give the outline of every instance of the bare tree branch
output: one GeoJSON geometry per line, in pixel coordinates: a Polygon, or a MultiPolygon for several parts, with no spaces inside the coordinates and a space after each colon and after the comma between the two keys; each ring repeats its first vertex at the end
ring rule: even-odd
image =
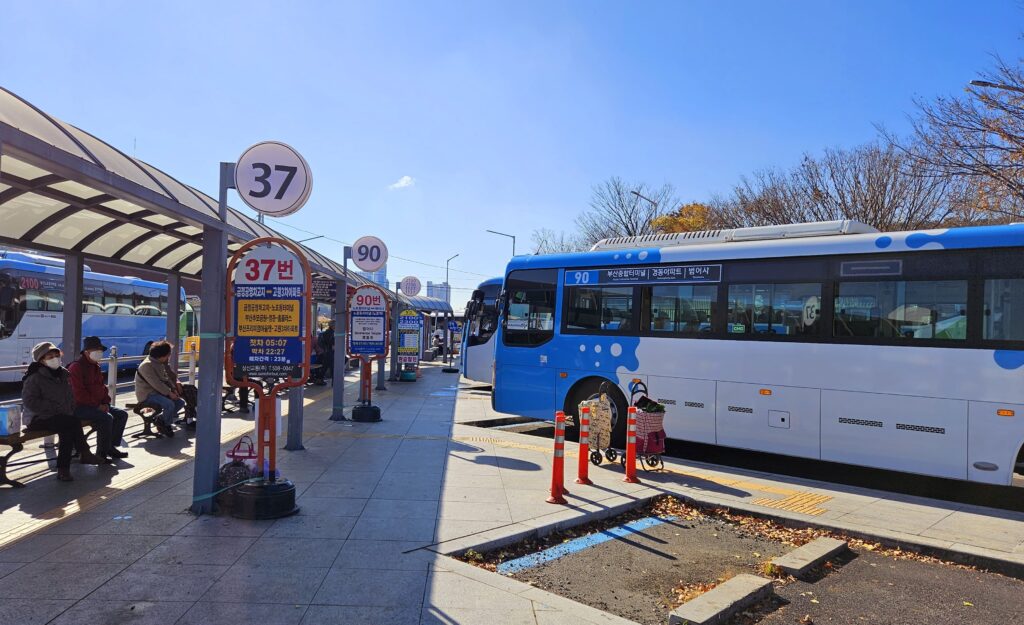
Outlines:
{"type": "Polygon", "coordinates": [[[667,211],[675,208],[677,203],[672,186],[667,184],[658,189],[653,189],[642,183],[627,184],[620,177],[612,177],[593,188],[590,209],[577,217],[576,224],[582,240],[588,244],[592,244],[604,238],[624,236],[636,236],[654,233],[653,221],[667,211]],[[635,195],[633,191],[653,200],[655,205],[635,195]]]}

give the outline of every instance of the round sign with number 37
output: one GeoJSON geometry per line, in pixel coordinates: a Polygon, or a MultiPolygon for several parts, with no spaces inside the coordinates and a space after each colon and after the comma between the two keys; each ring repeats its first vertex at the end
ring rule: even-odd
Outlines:
{"type": "Polygon", "coordinates": [[[309,198],[312,185],[312,175],[308,164],[296,150],[281,142],[269,141],[256,144],[247,149],[238,160],[235,167],[235,188],[244,202],[258,212],[271,217],[282,217],[297,212],[309,198]]]}

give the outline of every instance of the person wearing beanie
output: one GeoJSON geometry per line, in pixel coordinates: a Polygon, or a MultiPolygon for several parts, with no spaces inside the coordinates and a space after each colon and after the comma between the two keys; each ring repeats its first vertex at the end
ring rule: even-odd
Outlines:
{"type": "Polygon", "coordinates": [[[69,381],[70,373],[60,365],[62,352],[52,342],[42,342],[33,347],[32,353],[34,362],[30,365],[23,379],[22,400],[24,414],[29,420],[27,430],[44,430],[56,432],[58,437],[57,476],[60,481],[72,481],[70,466],[74,447],[80,450],[80,463],[93,465],[106,464],[105,460],[91,453],[80,421],[73,414],[75,405],[73,392],[69,381]]]}
{"type": "Polygon", "coordinates": [[[173,348],[167,341],[156,341],[150,348],[149,356],[138,367],[135,378],[136,397],[139,402],[146,402],[161,406],[161,413],[154,423],[160,433],[170,438],[174,436],[173,424],[179,410],[187,405],[182,395],[183,389],[169,363],[173,348]]]}
{"type": "Polygon", "coordinates": [[[122,439],[129,413],[111,405],[111,399],[98,362],[106,349],[98,336],[85,337],[79,359],[70,364],[68,368],[75,401],[74,416],[83,421],[91,421],[97,433],[96,455],[113,459],[125,459],[129,454],[116,449],[122,439]]]}

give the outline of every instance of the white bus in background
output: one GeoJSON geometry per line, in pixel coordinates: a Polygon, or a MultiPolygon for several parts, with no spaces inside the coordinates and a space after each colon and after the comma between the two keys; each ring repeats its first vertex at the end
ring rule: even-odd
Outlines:
{"type": "MultiPolygon", "coordinates": [[[[62,259],[0,249],[0,364],[5,366],[30,364],[32,347],[42,341],[52,341],[68,353],[77,354],[81,346],[62,346],[61,341],[64,307],[64,263],[62,259]]],[[[166,317],[168,313],[168,284],[92,272],[87,266],[84,271],[82,317],[82,336],[100,336],[105,345],[117,347],[119,356],[135,356],[147,354],[152,343],[167,336],[166,317]]],[[[0,382],[19,382],[23,375],[21,371],[0,372],[0,382]]],[[[189,328],[185,315],[181,314],[179,334],[184,337],[189,328]]],[[[119,364],[119,368],[135,367],[138,361],[119,364]]],[[[177,313],[184,313],[191,307],[186,307],[177,313]]],[[[185,296],[183,288],[180,295],[183,302],[185,296]]]]}
{"type": "MultiPolygon", "coordinates": [[[[494,407],[500,412],[549,420],[556,409],[575,414],[579,401],[607,387],[618,411],[625,412],[630,382],[641,380],[667,409],[665,430],[674,439],[942,477],[1004,485],[1024,483],[1024,224],[885,233],[855,222],[840,221],[603,240],[584,253],[515,257],[509,263],[499,304],[501,319],[495,341],[494,407]]],[[[612,440],[623,440],[625,420],[620,418],[612,440]]]]}
{"type": "Polygon", "coordinates": [[[495,301],[501,290],[502,278],[498,277],[483,281],[474,292],[466,307],[460,359],[460,369],[463,377],[473,381],[489,385],[493,383],[494,342],[493,338],[497,328],[498,314],[495,301]]]}

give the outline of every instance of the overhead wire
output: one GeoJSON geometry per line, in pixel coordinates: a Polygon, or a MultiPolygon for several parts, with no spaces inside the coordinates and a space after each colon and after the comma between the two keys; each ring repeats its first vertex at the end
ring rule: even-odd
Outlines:
{"type": "MultiPolygon", "coordinates": [[[[455,272],[485,278],[494,277],[487,275],[444,266],[407,258],[388,253],[389,257],[411,263],[442,269],[446,269],[451,272],[455,272]]],[[[326,235],[319,235],[318,233],[301,228],[277,219],[267,218],[278,224],[306,234],[315,235],[327,240],[344,245],[350,245],[350,243],[336,239],[326,235]]]]}

